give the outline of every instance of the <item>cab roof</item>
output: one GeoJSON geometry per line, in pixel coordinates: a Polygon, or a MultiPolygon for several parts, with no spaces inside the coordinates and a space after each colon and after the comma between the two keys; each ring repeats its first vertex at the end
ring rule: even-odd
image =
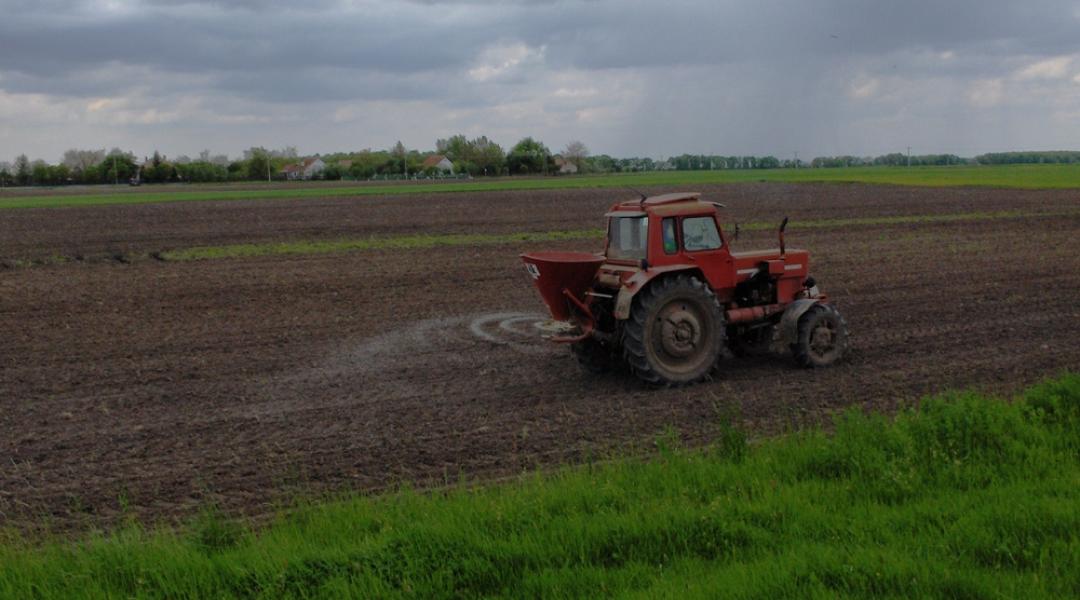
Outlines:
{"type": "Polygon", "coordinates": [[[648,197],[641,203],[646,206],[656,206],[675,202],[691,200],[698,200],[701,194],[698,192],[677,192],[648,197]]]}
{"type": "Polygon", "coordinates": [[[716,204],[700,201],[700,192],[677,192],[653,196],[642,199],[626,201],[615,205],[606,216],[626,216],[643,215],[647,212],[664,216],[694,214],[711,214],[715,212],[716,204]]]}

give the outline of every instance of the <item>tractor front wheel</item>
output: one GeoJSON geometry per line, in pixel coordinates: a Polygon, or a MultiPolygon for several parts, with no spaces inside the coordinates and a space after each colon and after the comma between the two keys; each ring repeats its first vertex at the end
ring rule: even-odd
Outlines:
{"type": "Polygon", "coordinates": [[[847,348],[848,338],[847,325],[840,313],[833,306],[825,304],[816,304],[799,317],[797,341],[791,345],[791,351],[797,363],[806,368],[824,367],[833,364],[843,356],[847,348]]]}
{"type": "Polygon", "coordinates": [[[721,354],[725,336],[723,317],[715,295],[700,279],[689,275],[677,275],[655,282],[635,296],[624,330],[623,345],[625,359],[637,376],[648,383],[660,385],[685,385],[705,379],[714,369],[721,354]]]}

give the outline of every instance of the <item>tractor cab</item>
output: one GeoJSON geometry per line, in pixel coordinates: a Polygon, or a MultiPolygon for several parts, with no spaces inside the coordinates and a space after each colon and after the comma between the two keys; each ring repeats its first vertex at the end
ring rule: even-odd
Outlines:
{"type": "MultiPolygon", "coordinates": [[[[776,300],[790,299],[802,289],[801,283],[808,273],[809,257],[807,251],[779,249],[739,253],[732,252],[723,231],[720,211],[724,206],[718,203],[701,201],[698,193],[672,193],[614,205],[605,216],[608,220],[605,259],[599,270],[598,283],[607,285],[613,289],[632,283],[634,279],[651,278],[650,274],[682,270],[693,272],[710,284],[722,302],[733,300],[739,293],[738,287],[753,280],[755,287],[764,287],[767,280],[775,290],[776,300]]],[[[743,299],[750,298],[752,290],[744,290],[743,299]]]]}
{"type": "Polygon", "coordinates": [[[717,218],[717,205],[698,201],[699,195],[681,193],[645,198],[637,202],[626,202],[614,205],[606,215],[608,219],[608,230],[606,255],[609,260],[621,262],[647,260],[648,264],[665,265],[685,260],[685,252],[715,251],[726,247],[717,218]]]}

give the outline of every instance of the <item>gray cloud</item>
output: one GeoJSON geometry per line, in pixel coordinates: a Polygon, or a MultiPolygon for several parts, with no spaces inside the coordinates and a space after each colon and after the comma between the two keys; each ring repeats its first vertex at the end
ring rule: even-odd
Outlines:
{"type": "Polygon", "coordinates": [[[580,137],[597,152],[655,155],[681,152],[876,153],[910,145],[924,151],[978,152],[1009,147],[1060,147],[1080,138],[1080,3],[954,0],[946,3],[917,0],[891,5],[854,0],[729,2],[678,0],[661,3],[632,0],[506,2],[421,0],[399,3],[336,0],[148,1],[99,0],[63,1],[0,0],[0,108],[1,158],[24,150],[53,159],[68,147],[129,143],[191,154],[209,143],[232,153],[253,143],[296,144],[310,152],[387,145],[398,139],[426,148],[448,132],[488,133],[506,145],[525,135],[537,135],[555,146],[580,137]]]}

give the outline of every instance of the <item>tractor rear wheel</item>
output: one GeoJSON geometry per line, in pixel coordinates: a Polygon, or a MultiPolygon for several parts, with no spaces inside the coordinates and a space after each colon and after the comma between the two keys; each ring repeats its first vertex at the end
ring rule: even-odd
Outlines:
{"type": "Polygon", "coordinates": [[[792,354],[799,365],[808,368],[824,367],[833,364],[843,356],[847,348],[848,335],[846,322],[834,306],[823,304],[817,304],[810,308],[799,318],[797,341],[791,345],[792,354]]]}
{"type": "Polygon", "coordinates": [[[689,275],[676,275],[653,283],[634,297],[630,317],[625,323],[623,341],[624,357],[637,377],[649,383],[668,386],[693,383],[706,378],[716,366],[724,343],[725,328],[721,311],[715,295],[700,279],[689,275]]]}

